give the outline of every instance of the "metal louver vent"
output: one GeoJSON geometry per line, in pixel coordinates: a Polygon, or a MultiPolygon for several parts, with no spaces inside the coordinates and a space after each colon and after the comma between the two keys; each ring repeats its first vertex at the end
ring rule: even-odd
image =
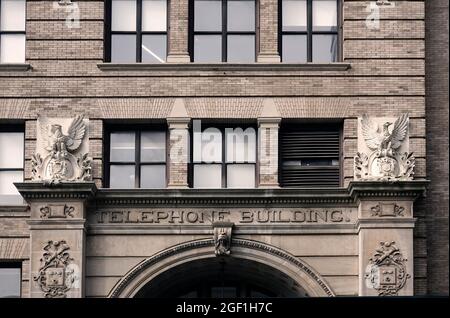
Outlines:
{"type": "Polygon", "coordinates": [[[340,183],[340,167],[339,163],[340,151],[340,128],[330,127],[323,128],[316,126],[314,127],[303,127],[300,129],[289,128],[280,130],[280,178],[281,186],[286,187],[339,187],[340,183]]]}

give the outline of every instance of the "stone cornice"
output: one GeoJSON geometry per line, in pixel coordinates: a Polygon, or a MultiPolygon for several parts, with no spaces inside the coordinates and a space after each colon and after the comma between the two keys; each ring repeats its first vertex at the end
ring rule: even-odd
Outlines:
{"type": "Polygon", "coordinates": [[[24,182],[20,183],[13,183],[25,200],[33,199],[34,200],[70,199],[88,199],[94,197],[97,190],[95,183],[91,182],[65,182],[55,185],[46,186],[41,182],[24,182]]]}
{"type": "Polygon", "coordinates": [[[381,181],[351,181],[348,187],[349,195],[356,201],[365,198],[377,199],[389,197],[396,198],[408,198],[414,200],[422,196],[426,196],[426,188],[429,182],[426,180],[416,180],[412,181],[397,181],[393,182],[381,181]]]}

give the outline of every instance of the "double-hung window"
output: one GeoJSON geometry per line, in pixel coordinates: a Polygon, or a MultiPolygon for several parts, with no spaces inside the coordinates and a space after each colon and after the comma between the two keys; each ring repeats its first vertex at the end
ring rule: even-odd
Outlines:
{"type": "Polygon", "coordinates": [[[167,0],[108,0],[107,16],[109,23],[109,34],[107,38],[109,45],[107,45],[106,58],[107,61],[118,63],[131,63],[135,62],[156,63],[165,63],[167,54],[167,0]]]}
{"type": "Polygon", "coordinates": [[[135,130],[120,128],[122,129],[111,129],[108,135],[109,143],[107,167],[107,182],[110,188],[118,188],[122,189],[137,188],[165,188],[167,183],[166,180],[166,132],[163,130],[135,130]]]}
{"type": "Polygon", "coordinates": [[[203,130],[199,131],[194,130],[193,137],[193,188],[254,188],[256,176],[256,131],[252,126],[242,127],[225,127],[211,126],[203,130]]]}
{"type": "Polygon", "coordinates": [[[0,0],[0,63],[25,63],[25,24],[26,0],[0,0]]]}
{"type": "Polygon", "coordinates": [[[191,8],[190,12],[191,16],[191,27],[190,50],[194,62],[212,63],[217,62],[248,63],[255,62],[256,58],[256,7],[255,0],[191,0],[191,8]]]}
{"type": "Polygon", "coordinates": [[[279,0],[279,48],[282,62],[293,63],[313,62],[318,63],[328,63],[338,61],[339,41],[338,33],[339,13],[339,6],[340,0],[279,0]]]}
{"type": "Polygon", "coordinates": [[[0,131],[0,204],[19,204],[23,203],[22,198],[15,187],[13,182],[23,182],[24,166],[24,133],[22,127],[13,127],[9,128],[5,125],[0,131]]]}

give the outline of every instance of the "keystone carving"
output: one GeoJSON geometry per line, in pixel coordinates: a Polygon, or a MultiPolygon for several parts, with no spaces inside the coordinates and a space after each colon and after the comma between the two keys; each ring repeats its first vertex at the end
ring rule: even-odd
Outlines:
{"type": "Polygon", "coordinates": [[[233,223],[223,222],[213,223],[214,232],[214,236],[215,256],[228,256],[231,252],[231,245],[232,233],[233,223]]]}
{"type": "Polygon", "coordinates": [[[88,157],[88,147],[86,139],[86,123],[82,116],[78,116],[69,122],[67,120],[61,119],[40,118],[38,121],[38,152],[32,156],[32,179],[37,180],[49,185],[64,182],[73,182],[88,181],[92,179],[91,174],[91,161],[88,157]],[[67,124],[67,133],[64,134],[63,123],[67,124]]]}
{"type": "Polygon", "coordinates": [[[67,292],[73,285],[75,281],[75,272],[74,268],[70,266],[73,260],[68,253],[69,247],[64,240],[61,241],[48,241],[42,250],[44,250],[42,258],[40,259],[41,263],[41,267],[39,269],[38,275],[33,278],[37,283],[42,291],[43,291],[46,298],[65,298],[67,292]]]}
{"type": "Polygon", "coordinates": [[[48,205],[41,208],[40,209],[40,214],[41,212],[40,218],[66,218],[69,216],[73,218],[74,217],[73,213],[76,209],[72,206],[62,205],[48,205]]]}
{"type": "Polygon", "coordinates": [[[395,242],[380,242],[381,247],[377,249],[374,255],[370,260],[366,272],[365,277],[369,286],[373,288],[377,291],[379,296],[394,296],[398,295],[399,290],[403,288],[407,280],[411,276],[406,271],[406,267],[405,263],[407,259],[403,257],[399,249],[395,246],[395,242]]]}
{"type": "Polygon", "coordinates": [[[381,203],[381,202],[375,206],[371,207],[371,215],[374,216],[384,217],[389,216],[391,217],[404,216],[404,214],[405,208],[396,204],[397,203],[381,203]]]}
{"type": "Polygon", "coordinates": [[[393,123],[382,118],[375,120],[371,119],[365,114],[360,121],[359,138],[358,149],[365,148],[364,151],[359,151],[354,159],[354,174],[356,180],[375,180],[386,181],[413,180],[415,161],[413,154],[408,152],[408,142],[407,142],[409,119],[407,114],[403,114],[393,123]],[[363,147],[361,139],[363,139],[365,147],[363,147]]]}

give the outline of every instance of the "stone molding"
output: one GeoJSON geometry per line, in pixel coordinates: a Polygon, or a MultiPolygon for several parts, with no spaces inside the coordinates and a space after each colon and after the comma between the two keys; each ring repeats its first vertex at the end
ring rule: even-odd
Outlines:
{"type": "Polygon", "coordinates": [[[32,69],[31,64],[27,63],[0,63],[0,72],[6,71],[13,72],[25,72],[31,69],[32,69]]]}
{"type": "Polygon", "coordinates": [[[57,185],[45,185],[41,182],[23,182],[19,183],[14,183],[19,192],[25,200],[43,200],[43,201],[55,199],[69,199],[73,200],[86,199],[94,197],[97,190],[97,188],[94,182],[62,182],[57,185]]]}

